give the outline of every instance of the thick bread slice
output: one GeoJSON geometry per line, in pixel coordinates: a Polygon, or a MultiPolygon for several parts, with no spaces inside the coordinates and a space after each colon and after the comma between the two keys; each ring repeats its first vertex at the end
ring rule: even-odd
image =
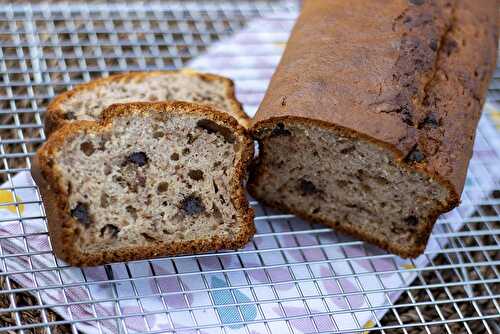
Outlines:
{"type": "Polygon", "coordinates": [[[241,105],[236,98],[233,81],[227,78],[213,74],[201,73],[185,69],[186,70],[173,71],[136,72],[113,75],[109,77],[95,80],[77,86],[73,89],[55,97],[49,105],[45,117],[45,131],[47,136],[65,124],[78,120],[99,120],[104,109],[114,103],[168,101],[182,101],[193,102],[210,105],[229,114],[238,120],[245,128],[249,122],[249,118],[244,112],[241,105]]]}
{"type": "Polygon", "coordinates": [[[46,210],[50,235],[56,255],[73,265],[88,266],[112,262],[142,259],[157,256],[202,252],[224,248],[229,249],[241,247],[254,235],[253,210],[248,207],[243,184],[247,166],[253,155],[253,142],[234,118],[211,107],[182,102],[114,104],[106,109],[100,122],[86,121],[73,121],[55,132],[35,155],[32,170],[33,176],[40,189],[46,210]]]}
{"type": "Polygon", "coordinates": [[[273,77],[266,95],[255,117],[252,131],[259,142],[260,155],[249,181],[249,191],[256,198],[270,205],[354,235],[404,257],[415,257],[423,252],[437,217],[457,206],[463,188],[476,130],[489,81],[495,66],[498,38],[497,18],[498,2],[493,0],[381,1],[309,1],[304,2],[302,13],[295,26],[280,64],[273,77]]]}

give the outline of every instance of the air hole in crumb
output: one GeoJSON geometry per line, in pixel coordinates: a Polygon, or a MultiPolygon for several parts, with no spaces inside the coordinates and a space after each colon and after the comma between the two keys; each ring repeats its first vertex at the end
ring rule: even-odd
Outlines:
{"type": "Polygon", "coordinates": [[[215,218],[222,220],[223,217],[221,212],[218,207],[214,204],[212,208],[213,214],[215,218]]]}
{"type": "Polygon", "coordinates": [[[227,204],[226,203],[226,202],[222,194],[220,194],[219,197],[220,200],[223,205],[227,204]]]}
{"type": "Polygon", "coordinates": [[[189,215],[197,215],[205,211],[205,208],[200,198],[194,195],[191,195],[182,200],[181,205],[181,209],[186,213],[189,215]]]}
{"type": "Polygon", "coordinates": [[[163,137],[164,133],[160,131],[155,131],[153,134],[153,138],[157,139],[163,137]]]}
{"type": "Polygon", "coordinates": [[[131,216],[135,221],[138,217],[136,208],[130,205],[129,204],[126,208],[126,210],[131,216]]]}
{"type": "Polygon", "coordinates": [[[179,159],[179,154],[177,153],[172,153],[170,157],[170,159],[174,161],[178,161],[179,159]]]}
{"type": "Polygon", "coordinates": [[[342,148],[340,151],[341,154],[347,154],[352,152],[355,151],[355,147],[354,146],[350,146],[348,147],[342,148]]]}
{"type": "Polygon", "coordinates": [[[100,206],[103,208],[107,208],[109,205],[109,196],[105,193],[104,192],[101,194],[100,201],[100,206]]]}
{"type": "Polygon", "coordinates": [[[369,185],[362,183],[361,182],[361,187],[364,192],[371,192],[372,190],[372,189],[369,185]]]}
{"type": "Polygon", "coordinates": [[[76,118],[76,117],[75,113],[70,111],[71,112],[67,112],[66,115],[66,119],[71,120],[77,119],[76,118]]]}
{"type": "Polygon", "coordinates": [[[218,193],[219,189],[216,183],[215,182],[214,180],[213,182],[214,192],[217,193],[218,193]]]}
{"type": "Polygon", "coordinates": [[[190,133],[188,133],[187,138],[188,138],[187,143],[190,144],[194,143],[198,138],[198,136],[196,136],[190,133]]]}
{"type": "Polygon", "coordinates": [[[320,209],[321,208],[316,208],[311,212],[314,214],[315,214],[319,213],[320,209]]]}
{"type": "Polygon", "coordinates": [[[93,144],[90,142],[86,141],[86,142],[81,143],[80,148],[83,153],[87,156],[89,156],[93,154],[95,150],[93,144]]]}
{"type": "Polygon", "coordinates": [[[108,224],[101,228],[100,231],[100,237],[116,238],[119,232],[120,231],[118,227],[112,224],[108,224]]]}
{"type": "Polygon", "coordinates": [[[168,182],[162,182],[158,184],[157,188],[157,192],[160,193],[166,192],[168,190],[168,186],[169,186],[168,182]]]}
{"type": "Polygon", "coordinates": [[[372,177],[375,182],[381,185],[385,185],[389,184],[389,181],[385,178],[381,176],[374,176],[372,177]]]}
{"type": "Polygon", "coordinates": [[[215,169],[216,168],[218,167],[222,164],[221,163],[220,161],[216,161],[213,165],[215,169]]]}
{"type": "Polygon", "coordinates": [[[146,233],[141,233],[141,236],[143,236],[143,238],[150,242],[158,241],[157,240],[157,239],[153,237],[146,233]]]}
{"type": "Polygon", "coordinates": [[[207,133],[212,134],[212,133],[219,134],[229,143],[234,143],[235,141],[235,137],[231,130],[228,128],[224,126],[222,126],[211,120],[206,119],[202,119],[197,122],[197,127],[204,129],[207,133]]]}
{"type": "Polygon", "coordinates": [[[182,154],[184,155],[188,155],[190,152],[189,148],[185,148],[182,150],[182,154]]]}
{"type": "Polygon", "coordinates": [[[196,181],[198,181],[203,180],[204,176],[203,172],[200,170],[191,170],[188,172],[188,176],[192,179],[196,181]]]}
{"type": "Polygon", "coordinates": [[[108,165],[104,165],[104,174],[106,175],[110,175],[112,172],[112,167],[108,165]]]}
{"type": "Polygon", "coordinates": [[[344,180],[336,180],[335,182],[339,188],[345,188],[348,184],[348,182],[344,180]]]}
{"type": "Polygon", "coordinates": [[[89,208],[88,204],[84,203],[78,202],[75,208],[71,210],[71,216],[77,220],[80,223],[87,226],[91,224],[92,222],[89,213],[89,208]]]}

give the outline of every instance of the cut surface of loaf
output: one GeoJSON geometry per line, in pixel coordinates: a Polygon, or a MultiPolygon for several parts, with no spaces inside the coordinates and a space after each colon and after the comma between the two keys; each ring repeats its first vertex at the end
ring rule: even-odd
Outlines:
{"type": "Polygon", "coordinates": [[[56,255],[73,265],[95,265],[109,262],[142,259],[154,256],[191,253],[243,246],[254,233],[253,212],[248,206],[242,184],[245,176],[246,166],[253,153],[253,143],[245,134],[245,130],[231,117],[210,107],[180,102],[166,103],[138,103],[114,105],[105,110],[102,122],[77,121],[67,125],[53,134],[35,156],[33,171],[34,177],[40,188],[49,222],[49,231],[56,255]]]}
{"type": "Polygon", "coordinates": [[[184,101],[210,105],[229,114],[238,120],[243,126],[247,126],[249,120],[235,96],[234,85],[231,79],[216,75],[196,72],[191,70],[173,71],[135,72],[114,75],[82,84],[56,97],[48,106],[45,118],[45,130],[48,136],[63,125],[78,120],[99,120],[104,109],[112,104],[117,103],[167,101],[184,101]]]}
{"type": "Polygon", "coordinates": [[[373,243],[403,257],[415,257],[423,252],[437,216],[456,207],[463,189],[477,125],[495,63],[498,39],[497,2],[493,0],[468,1],[462,0],[410,1],[310,1],[305,2],[280,63],[254,119],[252,131],[259,144],[259,158],[252,171],[248,186],[251,194],[268,205],[294,213],[306,219],[328,225],[373,243]]]}
{"type": "Polygon", "coordinates": [[[346,131],[336,130],[316,124],[290,120],[275,123],[259,133],[260,147],[258,166],[252,173],[249,183],[250,193],[270,206],[289,211],[314,222],[326,224],[345,232],[360,236],[366,240],[404,256],[414,255],[422,250],[436,216],[449,208],[449,199],[455,196],[443,185],[428,175],[408,168],[400,163],[391,152],[377,144],[346,131]]]}

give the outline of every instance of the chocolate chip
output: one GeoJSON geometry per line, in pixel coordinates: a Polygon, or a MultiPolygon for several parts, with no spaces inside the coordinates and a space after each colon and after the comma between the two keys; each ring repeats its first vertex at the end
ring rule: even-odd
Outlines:
{"type": "Polygon", "coordinates": [[[428,126],[432,128],[435,128],[439,126],[439,122],[434,114],[430,114],[425,117],[425,119],[418,125],[420,125],[419,128],[423,127],[424,126],[428,126]]]}
{"type": "Polygon", "coordinates": [[[305,179],[300,179],[299,182],[299,188],[301,191],[303,195],[307,195],[316,193],[318,191],[316,187],[312,182],[305,179]]]}
{"type": "Polygon", "coordinates": [[[415,163],[413,162],[419,163],[423,161],[424,161],[425,157],[423,153],[421,152],[417,146],[415,146],[409,153],[404,160],[405,162],[410,163],[415,163]]]}
{"type": "Polygon", "coordinates": [[[189,215],[196,215],[201,213],[205,211],[205,208],[200,198],[194,195],[190,195],[182,200],[181,205],[181,209],[186,213],[189,215]]]}
{"type": "Polygon", "coordinates": [[[177,153],[172,153],[170,157],[170,159],[174,161],[178,161],[179,159],[179,154],[177,153]]]}
{"type": "Polygon", "coordinates": [[[277,123],[271,133],[271,137],[282,136],[290,136],[291,134],[291,132],[285,128],[284,124],[280,122],[281,123],[277,123]]]}
{"type": "Polygon", "coordinates": [[[157,192],[160,193],[166,192],[168,190],[168,186],[169,186],[168,182],[162,182],[158,184],[157,188],[157,192]]]}
{"type": "Polygon", "coordinates": [[[418,218],[416,216],[412,215],[411,215],[404,218],[404,222],[410,225],[411,226],[416,226],[418,223],[418,218]]]}
{"type": "Polygon", "coordinates": [[[143,152],[134,152],[128,156],[126,162],[123,164],[127,164],[129,162],[135,164],[140,167],[141,167],[147,164],[148,163],[148,159],[147,155],[143,152]]]}
{"type": "Polygon", "coordinates": [[[203,180],[204,176],[203,172],[200,170],[191,170],[188,172],[188,176],[192,179],[196,181],[198,181],[203,180]]]}
{"type": "Polygon", "coordinates": [[[352,152],[355,151],[355,147],[353,146],[350,146],[346,147],[340,150],[340,153],[343,154],[347,154],[352,152]]]}
{"type": "Polygon", "coordinates": [[[234,143],[235,141],[235,137],[231,130],[228,128],[224,126],[222,126],[213,121],[206,119],[202,119],[197,122],[197,127],[204,129],[207,133],[212,134],[212,133],[219,134],[229,143],[234,143]]]}
{"type": "Polygon", "coordinates": [[[105,235],[108,237],[112,238],[116,238],[120,230],[118,227],[112,224],[106,224],[100,231],[100,237],[104,237],[105,235]]]}
{"type": "Polygon", "coordinates": [[[425,2],[425,0],[409,0],[410,3],[418,6],[423,5],[425,2]]]}
{"type": "Polygon", "coordinates": [[[95,150],[93,145],[92,143],[87,141],[82,143],[81,142],[80,149],[86,156],[89,156],[93,154],[95,150]]]}
{"type": "Polygon", "coordinates": [[[74,112],[68,111],[70,112],[67,112],[65,116],[67,118],[65,119],[72,120],[76,119],[76,116],[74,112]]]}
{"type": "Polygon", "coordinates": [[[91,218],[89,214],[89,208],[88,204],[78,202],[75,208],[71,210],[71,216],[77,220],[80,223],[87,226],[91,224],[92,223],[91,218]]]}

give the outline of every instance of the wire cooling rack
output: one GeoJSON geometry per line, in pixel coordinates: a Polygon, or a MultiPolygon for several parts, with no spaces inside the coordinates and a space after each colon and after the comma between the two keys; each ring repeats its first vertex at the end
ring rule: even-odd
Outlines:
{"type": "Polygon", "coordinates": [[[238,95],[251,112],[256,109],[274,67],[265,65],[277,62],[281,53],[275,48],[287,40],[279,28],[288,31],[298,10],[297,3],[290,1],[222,1],[204,2],[169,1],[158,3],[107,4],[91,3],[12,4],[0,6],[0,179],[5,183],[0,190],[0,211],[12,216],[0,219],[0,331],[16,331],[22,333],[112,332],[247,333],[361,332],[404,333],[499,333],[500,261],[500,184],[492,176],[500,167],[499,147],[500,137],[494,123],[499,127],[500,73],[497,68],[488,99],[493,106],[488,114],[489,133],[478,133],[475,154],[461,208],[439,220],[431,240],[443,247],[425,252],[422,263],[402,260],[371,248],[362,242],[338,235],[330,229],[301,221],[289,215],[271,211],[252,201],[257,214],[255,220],[258,232],[253,241],[242,250],[119,264],[88,271],[69,267],[53,258],[41,201],[36,188],[29,180],[30,158],[45,139],[42,120],[46,105],[53,96],[79,83],[117,72],[180,68],[203,53],[215,42],[233,36],[261,17],[271,17],[274,23],[266,32],[270,39],[269,45],[259,45],[256,30],[246,31],[250,41],[240,63],[227,71],[238,82],[238,95]],[[259,71],[245,72],[245,56],[258,60],[259,71]],[[414,283],[392,286],[384,285],[388,276],[414,283]],[[154,317],[164,319],[168,325],[160,329],[151,321],[154,317]],[[367,279],[377,282],[378,288],[367,290],[367,279]],[[56,278],[56,282],[40,283],[49,275],[56,278]],[[41,211],[36,215],[27,215],[28,208],[41,211]],[[67,282],[68,275],[80,278],[77,282],[67,282]],[[37,241],[48,250],[33,247],[33,241],[37,241]],[[103,298],[95,295],[100,291],[112,293],[103,298]],[[153,299],[157,304],[152,312],[148,305],[153,299]],[[11,221],[16,221],[13,229],[5,231],[11,221]],[[36,196],[31,200],[24,200],[26,194],[36,196]],[[369,270],[356,270],[358,264],[369,270]],[[339,263],[346,269],[339,273],[339,263]]]}

